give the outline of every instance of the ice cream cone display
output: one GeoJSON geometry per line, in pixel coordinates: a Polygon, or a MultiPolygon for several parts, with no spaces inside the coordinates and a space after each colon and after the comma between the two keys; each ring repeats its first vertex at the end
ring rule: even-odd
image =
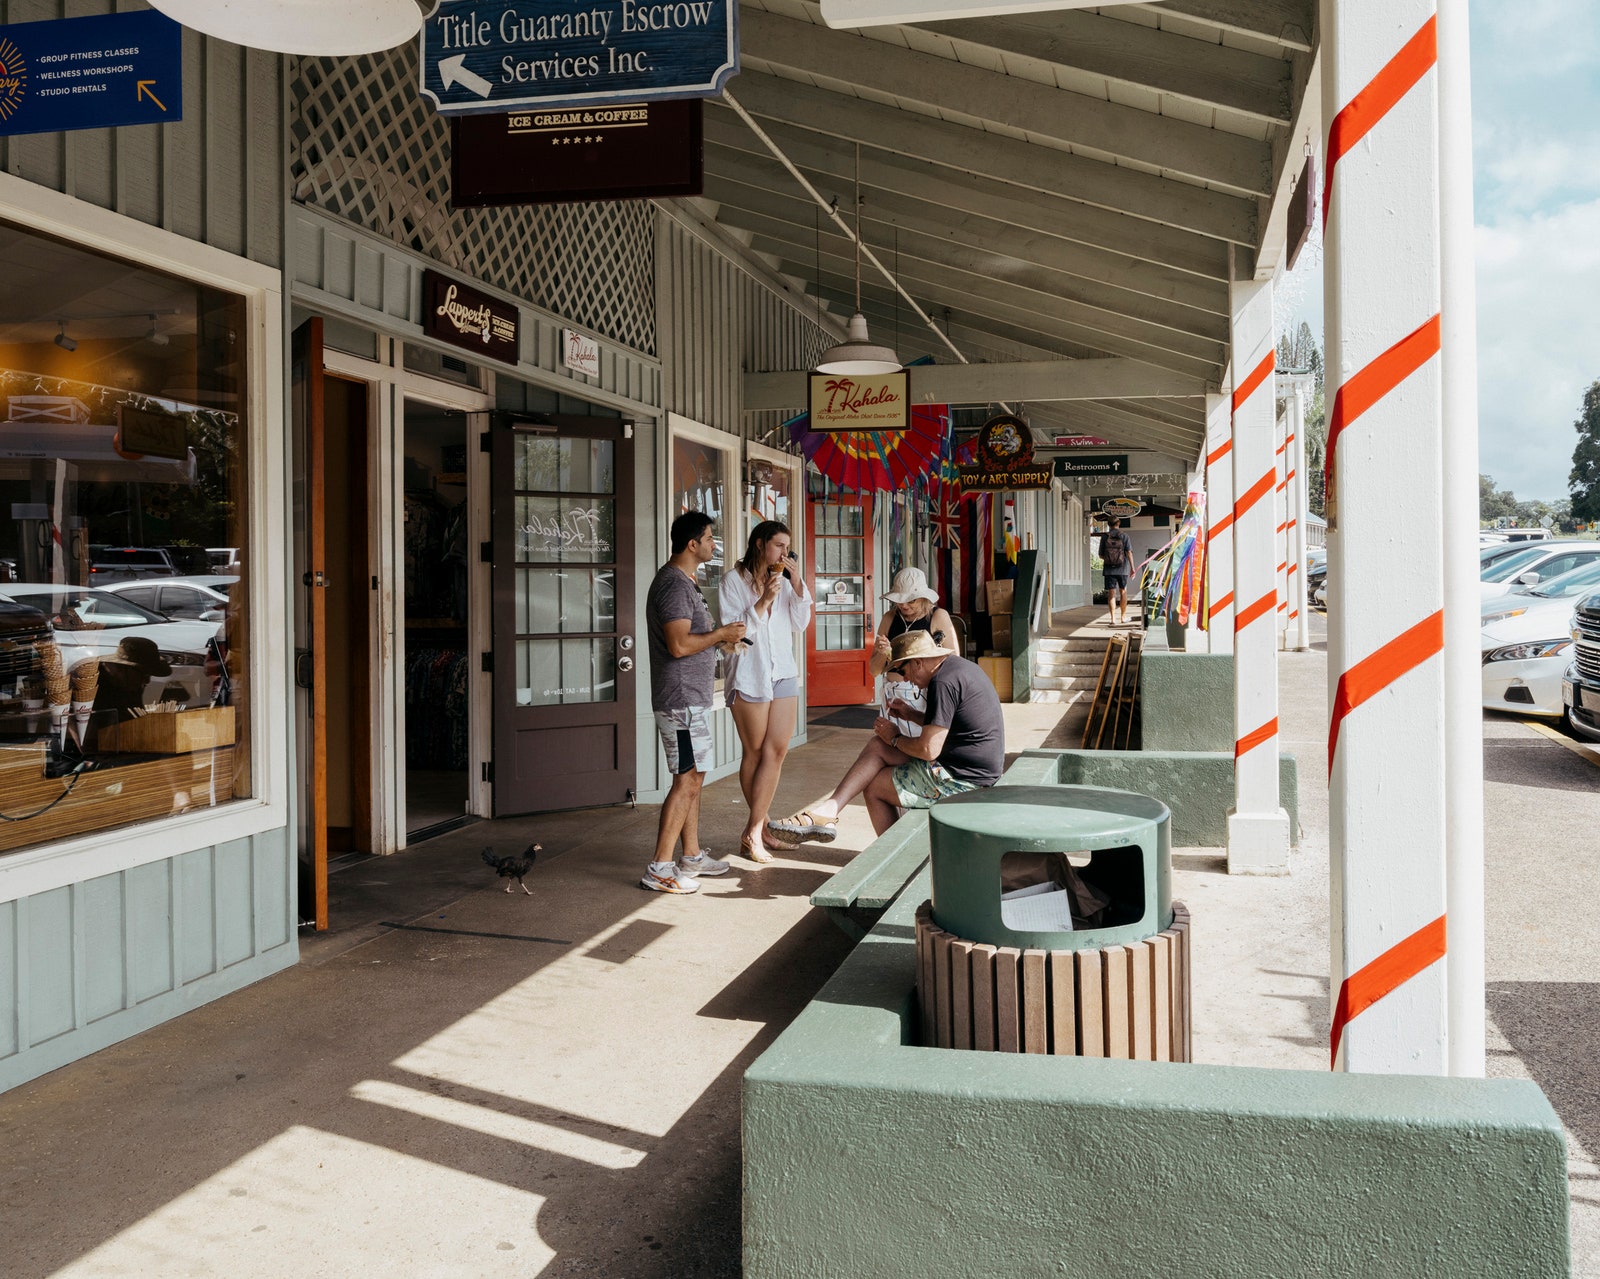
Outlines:
{"type": "Polygon", "coordinates": [[[98,688],[100,669],[100,661],[96,658],[91,658],[80,662],[71,669],[70,676],[72,719],[79,743],[84,741],[98,688]]]}
{"type": "Polygon", "coordinates": [[[51,734],[64,743],[71,700],[71,685],[65,669],[60,648],[53,644],[40,645],[40,662],[44,683],[46,700],[49,707],[51,734]]]}

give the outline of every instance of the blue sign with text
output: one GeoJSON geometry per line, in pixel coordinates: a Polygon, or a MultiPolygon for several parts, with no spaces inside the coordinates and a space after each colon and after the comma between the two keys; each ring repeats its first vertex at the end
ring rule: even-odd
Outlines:
{"type": "Polygon", "coordinates": [[[665,99],[715,96],[738,68],[737,0],[523,0],[437,0],[422,29],[421,88],[443,114],[559,108],[593,108],[665,99]]]}
{"type": "Polygon", "coordinates": [[[182,117],[182,26],[159,12],[147,11],[0,26],[0,136],[177,121],[182,117]]]}

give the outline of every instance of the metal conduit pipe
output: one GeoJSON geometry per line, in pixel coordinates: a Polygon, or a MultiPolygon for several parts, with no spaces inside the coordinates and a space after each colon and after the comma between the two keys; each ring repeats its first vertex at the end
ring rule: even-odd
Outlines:
{"type": "Polygon", "coordinates": [[[751,130],[848,238],[860,248],[862,253],[923,321],[940,339],[961,363],[971,363],[968,359],[901,285],[897,279],[859,238],[837,209],[835,202],[826,200],[747,111],[724,89],[721,97],[741,118],[751,130]]]}

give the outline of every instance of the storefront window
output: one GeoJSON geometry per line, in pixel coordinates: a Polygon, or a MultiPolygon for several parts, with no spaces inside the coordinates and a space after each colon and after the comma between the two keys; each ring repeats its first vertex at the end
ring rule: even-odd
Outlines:
{"type": "MultiPolygon", "coordinates": [[[[681,424],[674,418],[671,437],[672,465],[668,521],[687,511],[700,511],[714,520],[715,556],[701,569],[700,584],[714,621],[721,624],[720,587],[724,570],[731,567],[743,552],[742,528],[737,509],[736,462],[739,442],[735,436],[690,424],[681,424]]],[[[724,677],[726,658],[719,654],[716,675],[718,689],[724,677]]]]}
{"type": "Polygon", "coordinates": [[[0,700],[0,852],[220,804],[252,794],[249,743],[246,461],[247,312],[243,298],[0,222],[0,271],[9,301],[0,323],[0,700]]]}

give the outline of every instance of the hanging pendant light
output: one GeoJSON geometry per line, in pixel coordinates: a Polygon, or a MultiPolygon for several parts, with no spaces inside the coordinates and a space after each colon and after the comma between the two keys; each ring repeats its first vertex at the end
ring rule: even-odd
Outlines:
{"type": "Polygon", "coordinates": [[[858,142],[856,149],[855,310],[848,323],[845,341],[824,351],[815,367],[816,371],[829,374],[880,375],[897,372],[902,368],[898,355],[888,347],[871,342],[861,305],[861,236],[860,149],[858,142]]]}
{"type": "Polygon", "coordinates": [[[414,0],[276,0],[150,0],[153,7],[186,27],[242,46],[290,54],[344,56],[388,50],[415,37],[422,25],[422,14],[414,0]]]}

